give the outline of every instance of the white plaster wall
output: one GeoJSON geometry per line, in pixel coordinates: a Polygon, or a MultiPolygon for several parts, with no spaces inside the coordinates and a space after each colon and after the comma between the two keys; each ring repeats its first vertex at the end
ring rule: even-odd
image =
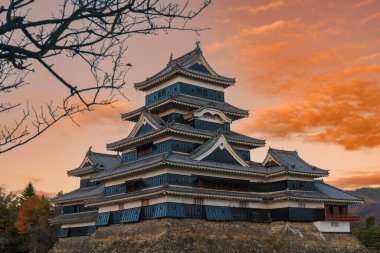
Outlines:
{"type": "Polygon", "coordinates": [[[239,207],[239,201],[220,200],[218,199],[204,199],[204,205],[207,205],[222,206],[239,207]]]}
{"type": "Polygon", "coordinates": [[[266,204],[266,208],[274,209],[276,208],[295,207],[299,208],[298,204],[301,203],[305,203],[305,208],[324,208],[324,203],[322,202],[308,202],[302,201],[304,202],[290,201],[277,201],[275,202],[271,202],[266,204]]]}
{"type": "Polygon", "coordinates": [[[312,181],[315,179],[312,177],[299,176],[289,175],[281,175],[283,176],[272,177],[267,179],[266,182],[271,182],[285,180],[297,180],[308,181],[312,181]]]}
{"type": "Polygon", "coordinates": [[[66,224],[62,224],[61,228],[77,227],[79,227],[90,226],[95,225],[95,221],[93,222],[86,222],[78,223],[66,224]]]}
{"type": "Polygon", "coordinates": [[[349,233],[350,231],[350,222],[349,221],[318,221],[312,223],[317,227],[320,232],[331,233],[349,233]],[[337,226],[332,226],[332,223],[335,222],[339,225],[337,226]]]}
{"type": "Polygon", "coordinates": [[[119,209],[119,204],[117,204],[115,205],[103,206],[99,207],[98,213],[107,212],[114,211],[118,211],[119,209]]]}

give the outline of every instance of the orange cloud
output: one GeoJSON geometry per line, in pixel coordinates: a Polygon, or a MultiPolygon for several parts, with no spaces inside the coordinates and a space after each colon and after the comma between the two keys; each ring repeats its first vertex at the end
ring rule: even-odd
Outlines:
{"type": "Polygon", "coordinates": [[[367,6],[373,2],[375,1],[373,0],[360,0],[352,6],[354,7],[352,8],[361,8],[367,6]]]}
{"type": "Polygon", "coordinates": [[[84,114],[78,114],[74,116],[74,120],[79,126],[84,128],[90,125],[104,125],[117,126],[122,127],[123,125],[121,121],[121,113],[127,112],[133,109],[129,103],[123,102],[118,101],[111,105],[95,107],[93,111],[82,113],[84,114]]]}
{"type": "MultiPolygon", "coordinates": [[[[259,94],[266,97],[266,101],[261,104],[261,108],[252,110],[253,118],[238,123],[237,128],[247,134],[262,133],[264,138],[296,137],[304,140],[336,144],[350,150],[380,146],[380,107],[377,101],[380,96],[380,64],[378,56],[378,48],[373,46],[372,41],[365,38],[360,16],[363,16],[363,12],[353,15],[360,10],[350,10],[350,14],[336,15],[336,11],[342,8],[341,4],[332,1],[328,9],[323,8],[316,2],[306,5],[294,5],[293,13],[279,13],[271,23],[266,20],[263,25],[247,25],[243,17],[236,16],[234,33],[230,34],[224,30],[207,49],[212,53],[234,51],[229,58],[232,67],[245,79],[239,78],[239,88],[254,95],[259,94]],[[313,13],[323,13],[323,15],[310,15],[313,13]]],[[[367,36],[373,36],[369,26],[367,36]]],[[[262,19],[256,23],[263,24],[262,19]]]]}
{"type": "Polygon", "coordinates": [[[380,187],[380,175],[377,173],[366,173],[361,172],[360,174],[353,174],[347,177],[341,177],[327,180],[328,182],[329,183],[335,186],[340,187],[347,189],[356,189],[366,187],[380,187]]]}
{"type": "Polygon", "coordinates": [[[364,24],[379,18],[380,16],[380,12],[378,12],[376,13],[371,15],[367,17],[362,21],[364,24]]]}
{"type": "Polygon", "coordinates": [[[243,122],[238,126],[238,130],[246,133],[261,132],[270,137],[285,137],[298,136],[308,141],[315,141],[340,145],[350,150],[380,146],[380,106],[378,102],[378,97],[380,97],[380,83],[376,82],[372,82],[352,81],[353,82],[335,83],[330,83],[319,87],[310,93],[304,95],[303,100],[297,100],[280,107],[260,109],[252,120],[243,122]]]}
{"type": "Polygon", "coordinates": [[[285,6],[288,5],[288,4],[282,1],[279,1],[275,2],[271,2],[267,4],[255,6],[241,6],[233,8],[231,8],[232,10],[237,11],[244,11],[248,12],[252,14],[256,14],[258,13],[267,11],[280,8],[285,6]]]}
{"type": "Polygon", "coordinates": [[[258,26],[256,27],[252,27],[246,28],[242,30],[240,35],[244,36],[245,35],[253,35],[262,34],[267,32],[274,31],[284,26],[286,21],[280,20],[267,25],[258,26]]]}

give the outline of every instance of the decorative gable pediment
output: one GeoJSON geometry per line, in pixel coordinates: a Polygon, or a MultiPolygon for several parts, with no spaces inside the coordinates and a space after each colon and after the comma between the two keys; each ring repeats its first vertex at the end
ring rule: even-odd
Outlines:
{"type": "Polygon", "coordinates": [[[86,156],[79,167],[80,168],[86,167],[89,166],[93,166],[94,164],[87,155],[86,156]]]}
{"type": "Polygon", "coordinates": [[[199,51],[198,57],[194,60],[187,64],[186,68],[191,69],[196,71],[205,73],[210,75],[217,76],[219,75],[213,70],[204,57],[201,51],[199,51]]]}
{"type": "Polygon", "coordinates": [[[267,167],[277,166],[281,166],[282,164],[273,157],[272,155],[268,154],[267,155],[264,160],[263,163],[264,166],[267,167]]]}
{"type": "Polygon", "coordinates": [[[130,139],[148,132],[152,132],[156,130],[160,127],[159,123],[150,117],[149,116],[147,112],[143,112],[140,117],[137,123],[136,124],[128,137],[128,139],[130,139]]]}
{"type": "Polygon", "coordinates": [[[196,117],[201,118],[207,121],[211,121],[219,123],[231,123],[232,120],[228,117],[222,112],[218,110],[207,108],[204,109],[198,112],[195,112],[194,115],[196,117]]]}
{"type": "Polygon", "coordinates": [[[185,116],[184,118],[188,120],[191,120],[192,118],[196,118],[207,121],[223,124],[226,123],[231,123],[232,121],[232,119],[231,119],[225,115],[222,111],[211,108],[205,107],[192,112],[186,115],[185,116]]]}
{"type": "Polygon", "coordinates": [[[202,145],[196,151],[192,156],[193,159],[199,161],[204,159],[208,160],[206,159],[211,156],[214,158],[211,160],[215,160],[214,156],[218,154],[216,152],[229,155],[232,159],[233,159],[239,164],[245,167],[249,167],[249,166],[234,150],[228,142],[224,135],[220,134],[202,145]]]}

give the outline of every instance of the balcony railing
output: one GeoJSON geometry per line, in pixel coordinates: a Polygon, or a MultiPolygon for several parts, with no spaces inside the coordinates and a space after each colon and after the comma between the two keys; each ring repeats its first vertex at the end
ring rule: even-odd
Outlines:
{"type": "Polygon", "coordinates": [[[326,215],[326,220],[331,221],[357,221],[359,220],[359,216],[351,215],[326,215]]]}

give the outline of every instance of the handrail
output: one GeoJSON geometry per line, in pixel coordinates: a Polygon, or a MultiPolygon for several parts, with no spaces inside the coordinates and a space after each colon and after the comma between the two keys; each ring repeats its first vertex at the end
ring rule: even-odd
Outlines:
{"type": "Polygon", "coordinates": [[[359,220],[359,216],[353,215],[327,215],[326,218],[326,220],[344,221],[357,221],[359,220]]]}

